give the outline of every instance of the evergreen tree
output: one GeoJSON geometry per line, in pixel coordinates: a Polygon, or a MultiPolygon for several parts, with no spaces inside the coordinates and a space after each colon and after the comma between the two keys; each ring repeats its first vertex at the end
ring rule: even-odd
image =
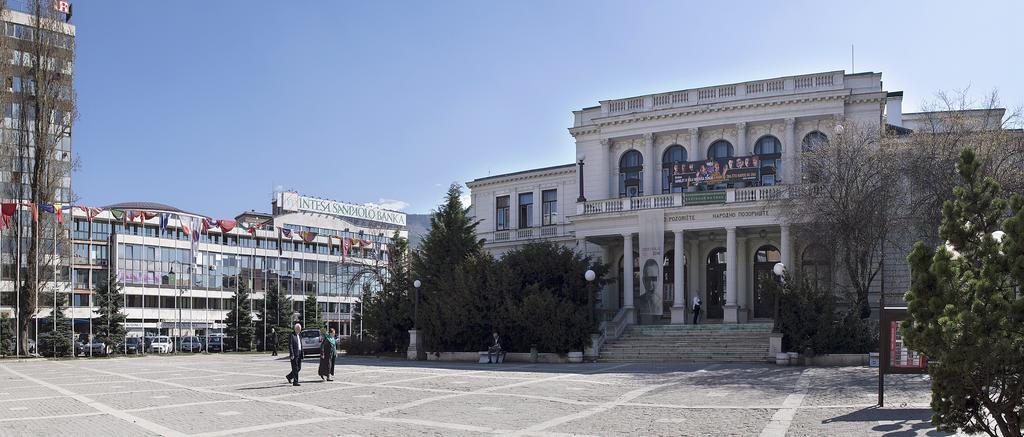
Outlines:
{"type": "Polygon", "coordinates": [[[72,348],[73,334],[71,320],[64,315],[63,308],[66,304],[66,293],[58,293],[54,302],[54,314],[49,318],[51,323],[51,329],[45,332],[39,334],[39,342],[37,348],[38,352],[45,356],[50,356],[61,357],[71,355],[73,350],[72,348]]]}
{"type": "Polygon", "coordinates": [[[292,332],[292,321],[294,313],[293,304],[291,299],[288,295],[281,291],[276,283],[271,283],[265,294],[264,304],[260,311],[260,321],[258,325],[258,335],[262,335],[266,332],[267,349],[271,348],[269,344],[272,340],[271,329],[276,329],[279,349],[287,346],[288,337],[288,333],[292,332]]]}
{"type": "Polygon", "coordinates": [[[253,314],[251,308],[250,293],[248,288],[244,281],[238,281],[235,295],[230,300],[237,303],[228,313],[225,319],[226,329],[229,340],[228,346],[233,347],[237,350],[250,350],[254,339],[255,331],[255,327],[253,321],[253,314]]]}
{"type": "Polygon", "coordinates": [[[476,237],[475,230],[477,223],[470,218],[460,199],[462,192],[458,184],[451,184],[445,202],[431,215],[430,226],[420,245],[420,249],[411,255],[413,278],[421,281],[419,309],[420,328],[423,332],[425,348],[443,351],[442,345],[448,340],[444,333],[454,325],[476,321],[462,319],[461,308],[451,305],[452,302],[469,302],[473,300],[469,294],[477,290],[457,289],[452,287],[455,274],[466,259],[481,252],[484,243],[476,237]]]}
{"type": "Polygon", "coordinates": [[[364,328],[376,341],[384,352],[404,351],[408,345],[409,336],[408,332],[413,326],[413,305],[415,296],[410,275],[408,241],[398,236],[397,231],[392,238],[392,243],[389,249],[389,258],[379,292],[364,295],[363,320],[364,328]]]}
{"type": "Polygon", "coordinates": [[[322,318],[322,313],[315,294],[311,294],[306,296],[303,312],[305,322],[303,328],[314,329],[324,329],[324,324],[322,318]]]}
{"type": "Polygon", "coordinates": [[[13,354],[14,350],[14,345],[12,339],[15,336],[13,319],[9,317],[6,312],[0,315],[0,356],[5,356],[13,354]]]}
{"type": "Polygon", "coordinates": [[[908,258],[912,272],[911,288],[906,294],[909,320],[902,324],[901,331],[908,347],[924,354],[932,363],[928,370],[932,380],[932,421],[940,431],[986,432],[990,435],[1021,435],[1021,415],[1024,410],[1024,334],[1024,298],[1021,287],[1024,282],[1024,197],[1014,194],[1009,203],[1009,215],[1007,219],[1007,203],[998,184],[988,177],[982,179],[973,150],[964,150],[957,167],[962,183],[954,189],[954,199],[943,204],[939,235],[948,242],[936,250],[918,242],[908,258]]]}
{"type": "Polygon", "coordinates": [[[114,278],[112,281],[103,281],[97,284],[94,295],[95,311],[97,315],[93,322],[93,327],[96,339],[104,343],[109,349],[124,341],[127,331],[125,325],[126,315],[123,311],[124,299],[122,292],[123,285],[114,278]]]}

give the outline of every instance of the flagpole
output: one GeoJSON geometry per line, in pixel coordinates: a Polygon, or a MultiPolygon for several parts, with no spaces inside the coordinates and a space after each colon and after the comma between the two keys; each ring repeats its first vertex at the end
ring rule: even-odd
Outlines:
{"type": "Polygon", "coordinates": [[[22,284],[20,279],[21,267],[21,236],[22,232],[21,211],[20,198],[16,203],[16,207],[17,229],[15,233],[16,245],[17,249],[15,265],[16,271],[16,282],[15,286],[16,302],[15,317],[17,338],[16,355],[20,355],[20,349],[23,334],[20,329],[21,315],[20,300],[22,284]]]}
{"type": "MultiPolygon", "coordinates": [[[[55,215],[52,222],[53,232],[53,249],[51,262],[54,264],[53,271],[53,315],[53,327],[56,332],[57,326],[57,320],[56,316],[57,308],[57,292],[56,269],[59,267],[56,255],[57,235],[56,229],[57,227],[57,218],[55,215]]],[[[56,352],[56,342],[54,342],[54,351],[56,352]]],[[[57,208],[57,204],[53,204],[53,208],[57,208]]],[[[72,326],[72,334],[73,332],[73,324],[72,326]]]]}

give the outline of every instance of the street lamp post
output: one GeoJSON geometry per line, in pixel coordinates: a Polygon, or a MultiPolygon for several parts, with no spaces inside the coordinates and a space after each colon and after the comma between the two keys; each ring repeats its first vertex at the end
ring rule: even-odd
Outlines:
{"type": "Polygon", "coordinates": [[[421,285],[422,285],[420,280],[416,279],[413,283],[415,289],[414,312],[414,329],[419,329],[418,320],[418,313],[419,291],[421,285]]]}
{"type": "MultiPolygon", "coordinates": [[[[774,313],[773,332],[778,333],[779,331],[779,291],[774,294],[774,313]]],[[[785,280],[786,266],[780,262],[773,265],[772,271],[779,279],[785,285],[785,280]]]]}
{"type": "Polygon", "coordinates": [[[592,269],[588,269],[584,274],[584,278],[587,282],[587,291],[588,305],[590,309],[591,328],[596,330],[597,324],[596,310],[595,306],[594,291],[592,287],[593,282],[596,278],[596,273],[592,269]]]}

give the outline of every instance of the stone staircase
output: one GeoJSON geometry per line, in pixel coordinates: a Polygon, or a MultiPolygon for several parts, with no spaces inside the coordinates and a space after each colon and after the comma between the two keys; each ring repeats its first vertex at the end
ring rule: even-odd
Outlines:
{"type": "Polygon", "coordinates": [[[618,339],[607,341],[600,350],[598,360],[602,362],[709,362],[720,363],[737,362],[764,363],[769,357],[769,336],[774,326],[770,323],[747,323],[743,324],[665,325],[630,325],[618,339]]]}

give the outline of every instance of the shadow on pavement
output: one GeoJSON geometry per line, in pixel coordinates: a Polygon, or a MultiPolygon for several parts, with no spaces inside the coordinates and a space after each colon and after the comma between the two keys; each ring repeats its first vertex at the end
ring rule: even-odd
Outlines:
{"type": "Polygon", "coordinates": [[[926,408],[887,408],[870,407],[824,420],[823,423],[860,422],[888,422],[890,423],[879,424],[871,428],[873,431],[880,432],[887,436],[897,437],[906,436],[919,436],[923,430],[930,429],[922,435],[933,436],[945,436],[949,434],[932,429],[934,427],[930,422],[932,411],[926,408]]]}

